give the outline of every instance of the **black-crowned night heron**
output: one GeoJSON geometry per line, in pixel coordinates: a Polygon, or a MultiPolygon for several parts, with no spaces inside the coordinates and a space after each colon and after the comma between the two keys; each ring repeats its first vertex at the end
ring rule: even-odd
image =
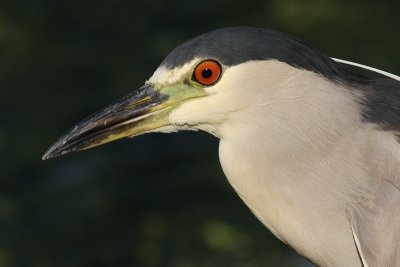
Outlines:
{"type": "Polygon", "coordinates": [[[151,132],[173,132],[181,130],[201,130],[211,133],[220,139],[219,156],[225,174],[235,190],[260,221],[280,239],[316,264],[322,266],[400,266],[400,83],[397,78],[373,80],[354,74],[339,63],[299,40],[285,34],[258,28],[234,27],[213,31],[195,38],[179,46],[168,55],[144,86],[111,104],[78,124],[47,151],[43,158],[47,159],[75,151],[90,148],[113,140],[151,132]]]}

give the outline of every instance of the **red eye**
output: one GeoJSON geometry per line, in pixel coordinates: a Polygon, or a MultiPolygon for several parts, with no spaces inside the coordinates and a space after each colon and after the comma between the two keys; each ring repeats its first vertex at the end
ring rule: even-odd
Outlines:
{"type": "Polygon", "coordinates": [[[219,78],[221,74],[221,65],[217,62],[212,60],[208,60],[200,63],[196,68],[194,72],[194,77],[197,82],[203,85],[211,85],[215,83],[219,78]]]}

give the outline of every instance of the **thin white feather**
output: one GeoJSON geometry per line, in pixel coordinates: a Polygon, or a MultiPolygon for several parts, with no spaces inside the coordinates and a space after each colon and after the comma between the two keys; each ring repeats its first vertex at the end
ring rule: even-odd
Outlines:
{"type": "Polygon", "coordinates": [[[352,228],[352,232],[354,240],[356,244],[357,249],[360,255],[361,261],[362,259],[363,267],[369,267],[367,262],[366,262],[365,258],[361,249],[361,245],[358,237],[354,230],[353,226],[352,228]]]}
{"type": "Polygon", "coordinates": [[[353,62],[345,60],[334,58],[332,57],[333,60],[337,62],[353,66],[361,68],[378,73],[385,76],[389,77],[396,80],[400,81],[400,76],[398,76],[396,75],[382,70],[368,66],[353,62]]]}

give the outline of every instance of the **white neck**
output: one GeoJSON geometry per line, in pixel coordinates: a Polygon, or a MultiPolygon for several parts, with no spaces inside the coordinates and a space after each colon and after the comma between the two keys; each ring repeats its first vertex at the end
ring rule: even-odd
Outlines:
{"type": "Polygon", "coordinates": [[[325,266],[360,266],[359,260],[345,212],[346,206],[355,201],[352,197],[357,190],[361,190],[367,176],[362,166],[353,166],[348,164],[352,159],[360,157],[362,151],[355,149],[352,155],[348,153],[347,146],[354,146],[361,149],[365,135],[360,129],[361,121],[356,95],[339,85],[320,77],[314,73],[294,68],[282,63],[277,63],[281,68],[273,67],[277,72],[259,78],[253,86],[269,84],[270,88],[262,88],[259,98],[260,102],[254,101],[247,109],[237,113],[232,113],[230,118],[217,129],[220,137],[220,160],[224,171],[233,187],[258,218],[276,235],[316,263],[325,266]],[[338,111],[337,106],[346,108],[338,111]],[[351,179],[360,176],[359,180],[351,179]]]}

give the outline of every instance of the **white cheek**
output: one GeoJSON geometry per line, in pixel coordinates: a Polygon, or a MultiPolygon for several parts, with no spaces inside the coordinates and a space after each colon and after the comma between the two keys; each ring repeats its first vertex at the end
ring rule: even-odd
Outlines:
{"type": "Polygon", "coordinates": [[[213,86],[202,89],[206,91],[209,95],[204,97],[186,100],[171,113],[169,119],[172,124],[181,125],[188,125],[202,129],[207,125],[216,129],[212,129],[207,128],[207,131],[211,131],[216,132],[219,125],[225,121],[226,121],[228,115],[236,111],[241,109],[241,105],[244,104],[251,103],[251,101],[247,101],[244,103],[239,91],[240,87],[234,87],[235,80],[231,78],[232,69],[227,69],[219,82],[213,86]]]}
{"type": "Polygon", "coordinates": [[[254,117],[257,118],[257,112],[260,112],[259,107],[265,108],[274,103],[274,95],[273,91],[280,91],[281,94],[282,85],[287,79],[288,72],[293,70],[297,71],[299,70],[276,61],[252,61],[227,68],[224,72],[220,80],[215,85],[201,89],[207,92],[208,96],[199,98],[186,100],[171,113],[169,119],[172,124],[196,127],[207,125],[214,128],[213,132],[218,132],[221,125],[228,123],[240,123],[254,117]],[[272,72],[273,69],[284,70],[272,72]]]}
{"type": "Polygon", "coordinates": [[[209,95],[205,97],[187,100],[179,106],[176,107],[174,111],[171,112],[169,119],[172,124],[181,125],[189,124],[190,125],[194,125],[202,123],[209,123],[212,119],[212,114],[215,112],[210,109],[215,103],[212,98],[211,100],[209,95]]]}

